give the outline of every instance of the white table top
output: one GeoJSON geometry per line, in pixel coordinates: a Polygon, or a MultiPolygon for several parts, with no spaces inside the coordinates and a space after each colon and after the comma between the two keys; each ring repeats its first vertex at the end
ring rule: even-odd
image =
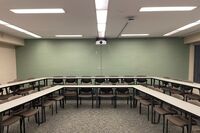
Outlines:
{"type": "Polygon", "coordinates": [[[24,84],[34,82],[41,80],[47,79],[45,78],[34,78],[36,79],[31,79],[20,81],[15,82],[11,83],[4,84],[0,85],[0,88],[3,88],[16,85],[24,84]]]}
{"type": "Polygon", "coordinates": [[[86,77],[82,76],[56,76],[54,77],[45,77],[48,79],[99,79],[103,78],[107,79],[118,78],[118,79],[131,78],[135,79],[140,78],[145,78],[149,79],[153,77],[146,76],[148,77],[141,77],[137,76],[139,77],[135,76],[95,76],[97,77],[93,76],[87,76],[89,77],[84,76],[86,77]]]}
{"type": "Polygon", "coordinates": [[[19,98],[2,104],[0,104],[0,112],[2,112],[12,108],[30,101],[36,99],[40,97],[58,90],[64,88],[62,87],[69,88],[107,88],[134,88],[145,93],[150,95],[163,101],[179,108],[195,115],[199,117],[200,117],[200,107],[196,105],[180,100],[171,96],[165,94],[148,88],[140,85],[56,85],[58,86],[51,87],[47,89],[19,98]]]}
{"type": "Polygon", "coordinates": [[[167,95],[163,93],[156,91],[140,85],[134,85],[134,88],[140,91],[150,95],[151,96],[152,96],[161,100],[174,106],[186,111],[199,117],[200,117],[200,107],[198,106],[187,102],[173,97],[169,95],[167,95]]]}
{"type": "Polygon", "coordinates": [[[24,96],[21,97],[7,102],[0,104],[0,112],[2,112],[17,106],[20,105],[21,105],[25,103],[33,100],[45,95],[53,92],[58,90],[62,88],[61,86],[56,86],[40,91],[24,96]]]}
{"type": "Polygon", "coordinates": [[[198,83],[191,82],[190,84],[190,82],[175,80],[176,79],[172,79],[157,77],[151,77],[154,79],[164,81],[178,84],[188,86],[195,88],[196,88],[200,89],[200,84],[198,83]]]}

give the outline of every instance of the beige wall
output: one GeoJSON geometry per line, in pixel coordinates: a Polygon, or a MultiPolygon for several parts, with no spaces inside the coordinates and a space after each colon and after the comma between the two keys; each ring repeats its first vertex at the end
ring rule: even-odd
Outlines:
{"type": "Polygon", "coordinates": [[[0,43],[0,81],[1,85],[3,83],[7,83],[5,82],[11,81],[15,79],[16,79],[16,60],[15,47],[12,45],[11,45],[0,43]]]}

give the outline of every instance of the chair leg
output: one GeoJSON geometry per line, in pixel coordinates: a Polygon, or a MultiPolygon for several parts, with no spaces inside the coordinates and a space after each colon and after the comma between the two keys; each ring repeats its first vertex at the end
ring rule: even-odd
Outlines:
{"type": "MultiPolygon", "coordinates": [[[[58,113],[57,104],[57,100],[56,99],[55,104],[56,108],[55,106],[56,114],[58,113]]],[[[53,108],[53,107],[52,106],[52,108],[53,108]]]]}
{"type": "Polygon", "coordinates": [[[115,97],[115,106],[113,107],[117,108],[117,97],[115,97]]]}
{"type": "Polygon", "coordinates": [[[148,108],[148,122],[149,120],[149,113],[150,115],[149,110],[149,105],[148,108]]]}
{"type": "Polygon", "coordinates": [[[92,95],[92,109],[94,105],[94,100],[92,95]]]}
{"type": "Polygon", "coordinates": [[[182,133],[184,133],[184,125],[182,128],[182,133]]]}
{"type": "Polygon", "coordinates": [[[82,98],[80,98],[80,106],[82,103],[82,98]]]}
{"type": "Polygon", "coordinates": [[[23,128],[23,133],[27,132],[25,130],[25,118],[22,118],[23,128]]]}
{"type": "Polygon", "coordinates": [[[20,118],[20,133],[22,133],[22,118],[20,118]]]}
{"type": "Polygon", "coordinates": [[[7,133],[9,133],[9,126],[7,126],[7,133]]]}
{"type": "Polygon", "coordinates": [[[101,102],[101,98],[99,97],[98,101],[99,99],[99,107],[100,109],[101,102]]]}
{"type": "Polygon", "coordinates": [[[77,103],[77,107],[78,109],[79,100],[78,96],[77,98],[76,96],[77,103]]]}
{"type": "Polygon", "coordinates": [[[130,108],[134,107],[133,106],[133,101],[131,95],[130,97],[130,108]]]}
{"type": "Polygon", "coordinates": [[[168,120],[166,120],[166,133],[168,133],[168,120]]]}
{"type": "Polygon", "coordinates": [[[164,133],[165,129],[165,115],[163,115],[163,133],[164,133]]]}
{"type": "Polygon", "coordinates": [[[44,122],[46,122],[46,115],[45,106],[43,111],[44,115],[44,122]]]}
{"type": "MultiPolygon", "coordinates": [[[[51,108],[52,106],[52,116],[54,113],[53,109],[54,109],[52,104],[51,108]]],[[[56,104],[56,106],[57,106],[57,105],[56,104]]]]}
{"type": "Polygon", "coordinates": [[[77,98],[77,109],[79,106],[79,100],[80,100],[78,96],[77,98]]]}
{"type": "Polygon", "coordinates": [[[141,114],[141,103],[139,103],[139,114],[141,114]]]}

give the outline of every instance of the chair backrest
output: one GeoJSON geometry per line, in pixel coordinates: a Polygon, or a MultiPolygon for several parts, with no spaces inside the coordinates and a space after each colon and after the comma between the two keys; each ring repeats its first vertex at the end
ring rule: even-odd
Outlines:
{"type": "Polygon", "coordinates": [[[193,87],[192,87],[181,85],[181,90],[185,92],[190,92],[188,91],[192,92],[193,87]]]}
{"type": "Polygon", "coordinates": [[[91,78],[82,78],[81,81],[82,84],[91,84],[92,82],[91,78]]]}
{"type": "Polygon", "coordinates": [[[66,79],[65,82],[67,84],[78,84],[78,79],[74,78],[68,78],[70,79],[66,79]]]}
{"type": "Polygon", "coordinates": [[[14,93],[20,90],[20,85],[13,85],[15,86],[10,86],[9,89],[14,93]]]}
{"type": "Polygon", "coordinates": [[[125,78],[124,77],[123,82],[129,84],[134,84],[135,80],[132,78],[125,78]]]}
{"type": "Polygon", "coordinates": [[[179,88],[180,86],[180,85],[175,83],[171,83],[172,85],[172,87],[179,88]]]}
{"type": "Polygon", "coordinates": [[[119,83],[119,78],[114,78],[114,77],[117,77],[117,76],[110,76],[110,78],[108,79],[111,84],[116,84],[119,83]],[[112,78],[113,77],[113,78],[112,78]]]}
{"type": "Polygon", "coordinates": [[[99,91],[100,94],[113,94],[113,89],[111,88],[100,88],[99,91]]]}
{"type": "Polygon", "coordinates": [[[53,85],[59,85],[57,84],[63,85],[64,83],[64,82],[63,78],[54,78],[53,81],[53,85]]]}
{"type": "Polygon", "coordinates": [[[115,90],[117,94],[129,94],[129,89],[127,88],[116,88],[116,90],[115,90]]]}
{"type": "Polygon", "coordinates": [[[184,100],[184,97],[182,95],[178,94],[172,94],[170,95],[181,100],[184,100]]]}
{"type": "Polygon", "coordinates": [[[101,84],[106,82],[106,79],[104,78],[95,78],[95,84],[101,84]]]}
{"type": "Polygon", "coordinates": [[[93,93],[93,89],[91,88],[80,88],[79,90],[79,94],[83,94],[87,93],[88,94],[92,94],[93,93]]]}

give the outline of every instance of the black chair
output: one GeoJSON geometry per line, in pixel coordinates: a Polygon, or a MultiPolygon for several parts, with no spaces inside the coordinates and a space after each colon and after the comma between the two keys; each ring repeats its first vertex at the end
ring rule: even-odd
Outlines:
{"type": "Polygon", "coordinates": [[[119,83],[119,81],[120,83],[119,78],[114,78],[118,76],[110,76],[109,80],[108,78],[109,83],[114,85],[119,83]]]}
{"type": "MultiPolygon", "coordinates": [[[[71,99],[75,98],[77,102],[77,108],[78,106],[78,89],[76,88],[65,88],[63,94],[63,95],[65,98],[65,104],[67,99],[67,98],[71,99]]],[[[68,85],[77,85],[78,83],[78,79],[74,78],[69,78],[65,80],[65,84],[68,85]]]]}
{"type": "Polygon", "coordinates": [[[130,100],[130,107],[132,107],[132,97],[128,88],[116,88],[115,93],[115,107],[117,107],[117,101],[118,97],[120,99],[127,99],[127,103],[128,105],[130,100]]]}
{"type": "Polygon", "coordinates": [[[52,85],[64,85],[64,81],[63,78],[61,78],[55,77],[52,82],[52,85]]]}
{"type": "Polygon", "coordinates": [[[96,76],[97,78],[95,78],[95,84],[98,85],[103,84],[107,81],[106,80],[105,78],[99,78],[100,77],[104,77],[102,76],[96,76]]]}
{"type": "Polygon", "coordinates": [[[100,107],[102,98],[107,99],[111,99],[111,102],[113,105],[115,98],[114,92],[112,88],[100,88],[98,93],[98,97],[99,109],[100,107]]]}
{"type": "MultiPolygon", "coordinates": [[[[93,88],[80,88],[78,94],[78,102],[80,99],[80,104],[82,104],[82,99],[92,99],[92,107],[93,109],[94,97],[94,92],[93,88]]],[[[81,84],[84,85],[88,85],[92,84],[92,82],[91,78],[82,78],[81,80],[81,84]]],[[[77,105],[79,105],[78,103],[77,105]]]]}
{"type": "Polygon", "coordinates": [[[137,77],[139,78],[136,78],[136,84],[145,85],[147,85],[147,79],[142,77],[147,77],[143,75],[138,75],[137,77]]]}
{"type": "Polygon", "coordinates": [[[18,93],[16,92],[20,91],[21,86],[19,85],[13,85],[15,86],[10,86],[9,89],[13,95],[18,95],[18,93]]]}
{"type": "Polygon", "coordinates": [[[123,83],[130,85],[136,84],[135,83],[135,82],[134,78],[124,78],[122,79],[123,83]]]}

